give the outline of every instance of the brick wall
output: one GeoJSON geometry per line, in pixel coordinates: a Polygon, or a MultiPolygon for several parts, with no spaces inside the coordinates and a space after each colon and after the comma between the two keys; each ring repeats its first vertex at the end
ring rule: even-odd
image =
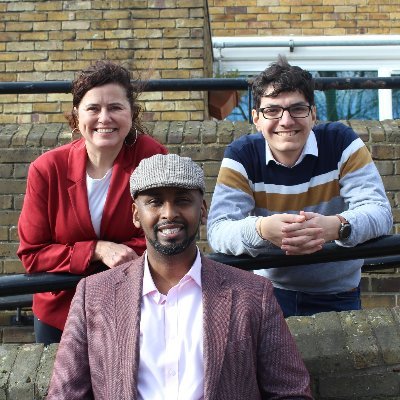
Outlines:
{"type": "MultiPolygon", "coordinates": [[[[400,399],[400,308],[362,311],[335,313],[322,313],[312,317],[291,317],[287,319],[290,330],[296,341],[310,375],[313,395],[316,400],[352,400],[356,399],[369,400],[400,399]]],[[[27,344],[23,345],[0,345],[0,398],[5,400],[18,399],[44,399],[47,393],[55,357],[58,346],[54,344],[46,348],[39,344],[27,344]]]]}
{"type": "Polygon", "coordinates": [[[336,35],[359,34],[400,34],[400,13],[398,0],[355,0],[351,1],[335,0],[272,0],[268,1],[260,0],[208,0],[209,10],[213,36],[252,36],[301,35],[336,35]]]}
{"type": "MultiPolygon", "coordinates": [[[[143,79],[178,78],[198,78],[210,76],[212,68],[208,11],[205,0],[196,1],[182,0],[70,1],[2,1],[0,3],[0,82],[63,80],[72,80],[75,73],[98,59],[109,59],[120,63],[132,70],[137,69],[143,79]]],[[[0,123],[65,122],[63,114],[71,109],[71,95],[49,94],[0,95],[0,123]]],[[[145,92],[141,99],[145,104],[146,112],[143,119],[150,121],[171,120],[202,120],[208,117],[207,97],[201,92],[145,92]]]]}
{"type": "MultiPolygon", "coordinates": [[[[18,246],[17,223],[25,191],[25,180],[29,163],[43,152],[58,145],[69,141],[71,137],[67,125],[57,124],[0,124],[0,273],[6,274],[24,272],[23,267],[15,255],[18,246]]],[[[190,157],[203,166],[206,177],[206,201],[210,202],[225,147],[235,138],[252,131],[253,127],[244,122],[233,123],[226,121],[187,121],[161,121],[156,123],[148,123],[149,130],[156,139],[167,146],[170,152],[190,157]]],[[[400,120],[380,121],[352,121],[348,122],[367,144],[380,172],[391,203],[394,217],[394,233],[400,233],[400,120]]],[[[372,274],[364,274],[362,282],[363,296],[363,306],[369,308],[380,306],[400,306],[400,271],[392,268],[372,274]]],[[[206,229],[202,225],[200,235],[199,246],[206,253],[210,251],[206,238],[206,229]]]]}
{"type": "MultiPolygon", "coordinates": [[[[362,0],[346,1],[344,5],[342,0],[275,0],[271,1],[253,0],[136,0],[34,1],[0,0],[0,82],[60,80],[72,80],[76,72],[98,59],[110,59],[121,63],[130,69],[137,69],[144,79],[171,78],[197,78],[212,76],[212,63],[211,34],[216,36],[327,35],[363,34],[400,34],[400,14],[396,0],[362,0]]],[[[64,122],[63,114],[70,111],[70,94],[43,94],[0,95],[0,123],[48,123],[64,122]]],[[[142,99],[145,110],[144,119],[148,121],[200,121],[208,118],[208,100],[205,92],[191,91],[143,93],[142,99]]]]}

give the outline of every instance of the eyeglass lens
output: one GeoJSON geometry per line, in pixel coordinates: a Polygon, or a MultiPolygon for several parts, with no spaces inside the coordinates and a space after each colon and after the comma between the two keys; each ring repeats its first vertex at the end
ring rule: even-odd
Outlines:
{"type": "Polygon", "coordinates": [[[301,105],[295,105],[297,106],[283,107],[278,107],[280,106],[272,107],[267,107],[262,110],[264,117],[268,119],[278,119],[282,117],[284,112],[284,111],[288,111],[291,117],[296,118],[304,118],[308,116],[310,112],[310,108],[309,106],[301,105]]]}

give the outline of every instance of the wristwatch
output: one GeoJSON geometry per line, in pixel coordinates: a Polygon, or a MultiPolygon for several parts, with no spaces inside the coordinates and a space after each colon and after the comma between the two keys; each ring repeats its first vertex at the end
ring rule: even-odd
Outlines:
{"type": "Polygon", "coordinates": [[[350,237],[351,231],[351,226],[349,222],[343,217],[342,216],[337,214],[336,216],[338,217],[341,223],[338,234],[339,238],[340,241],[344,241],[348,239],[350,237]]]}

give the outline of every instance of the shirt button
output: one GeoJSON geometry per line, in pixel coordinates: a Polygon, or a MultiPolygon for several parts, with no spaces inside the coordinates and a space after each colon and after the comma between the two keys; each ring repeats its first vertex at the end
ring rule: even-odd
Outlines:
{"type": "Polygon", "coordinates": [[[176,371],[171,369],[170,371],[169,369],[169,375],[171,376],[175,376],[176,375],[176,371]]]}

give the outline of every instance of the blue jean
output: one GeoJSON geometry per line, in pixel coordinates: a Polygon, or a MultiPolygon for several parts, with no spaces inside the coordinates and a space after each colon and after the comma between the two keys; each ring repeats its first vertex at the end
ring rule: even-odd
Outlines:
{"type": "Polygon", "coordinates": [[[34,327],[36,343],[42,343],[46,346],[53,343],[59,343],[62,335],[62,331],[41,321],[34,315],[34,327]]]}
{"type": "Polygon", "coordinates": [[[296,291],[286,290],[278,288],[274,288],[274,293],[285,317],[294,316],[304,316],[311,315],[322,312],[335,311],[342,311],[357,310],[361,309],[360,286],[350,291],[333,294],[319,294],[307,293],[296,291]]]}

